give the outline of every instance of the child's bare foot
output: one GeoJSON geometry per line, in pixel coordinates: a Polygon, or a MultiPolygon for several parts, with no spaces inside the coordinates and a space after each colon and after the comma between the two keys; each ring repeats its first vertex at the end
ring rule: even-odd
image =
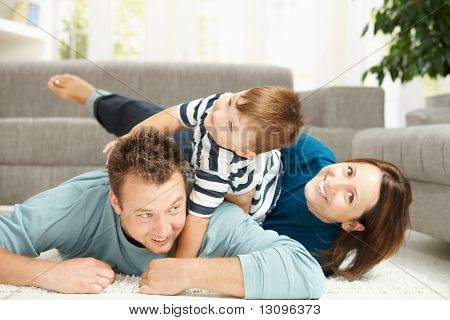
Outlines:
{"type": "Polygon", "coordinates": [[[89,96],[95,89],[92,85],[80,78],[76,76],[68,74],[64,74],[62,75],[55,75],[51,77],[47,84],[50,91],[54,93],[63,99],[85,106],[86,101],[89,96]]]}

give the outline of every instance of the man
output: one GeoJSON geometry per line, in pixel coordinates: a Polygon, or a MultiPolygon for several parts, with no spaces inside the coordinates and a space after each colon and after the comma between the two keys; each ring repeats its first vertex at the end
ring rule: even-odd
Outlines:
{"type": "Polygon", "coordinates": [[[53,189],[41,193],[16,206],[13,213],[0,216],[0,283],[6,284],[35,286],[65,293],[99,293],[114,281],[114,271],[142,276],[140,291],[144,293],[173,295],[193,287],[250,299],[306,299],[319,298],[323,289],[324,277],[319,265],[303,246],[291,239],[271,231],[265,231],[238,207],[228,203],[222,204],[212,218],[201,246],[199,258],[189,259],[168,258],[175,252],[177,238],[184,226],[186,215],[186,193],[185,162],[175,142],[152,128],[146,128],[118,141],[108,160],[108,172],[101,170],[88,173],[74,178],[53,189]],[[58,249],[65,261],[59,262],[46,261],[29,258],[53,248],[58,249]]]}

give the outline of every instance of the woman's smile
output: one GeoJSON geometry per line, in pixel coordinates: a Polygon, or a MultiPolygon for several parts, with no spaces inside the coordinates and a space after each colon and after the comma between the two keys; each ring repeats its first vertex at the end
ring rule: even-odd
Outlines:
{"type": "Polygon", "coordinates": [[[319,193],[326,201],[328,201],[327,194],[325,187],[325,179],[323,180],[318,183],[318,187],[319,193]]]}

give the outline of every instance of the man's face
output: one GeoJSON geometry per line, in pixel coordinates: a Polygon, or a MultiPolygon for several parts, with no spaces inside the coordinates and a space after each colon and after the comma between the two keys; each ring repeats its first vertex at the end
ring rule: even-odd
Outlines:
{"type": "Polygon", "coordinates": [[[185,183],[183,177],[180,173],[176,172],[166,183],[159,185],[145,183],[139,178],[130,174],[126,176],[121,191],[121,207],[112,191],[110,194],[111,204],[120,218],[122,228],[127,235],[140,243],[144,246],[151,252],[155,254],[161,254],[169,252],[178,236],[184,227],[186,216],[186,194],[185,183]]]}

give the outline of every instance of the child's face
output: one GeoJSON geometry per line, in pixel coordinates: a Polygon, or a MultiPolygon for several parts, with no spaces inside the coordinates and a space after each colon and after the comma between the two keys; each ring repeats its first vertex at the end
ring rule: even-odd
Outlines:
{"type": "Polygon", "coordinates": [[[215,101],[211,111],[205,119],[205,127],[216,143],[222,147],[235,151],[238,155],[253,159],[252,145],[255,137],[255,130],[251,130],[251,125],[245,116],[242,115],[236,107],[238,101],[242,103],[242,99],[240,96],[245,92],[238,92],[240,93],[225,95],[215,101]]]}

